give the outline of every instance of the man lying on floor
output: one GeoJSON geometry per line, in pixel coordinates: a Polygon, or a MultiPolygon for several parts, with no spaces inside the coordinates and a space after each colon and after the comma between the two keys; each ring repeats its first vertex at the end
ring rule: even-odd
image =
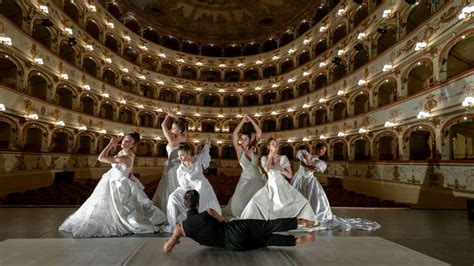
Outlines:
{"type": "MultiPolygon", "coordinates": [[[[164,251],[168,252],[172,250],[174,246],[180,242],[180,238],[186,236],[198,242],[199,244],[214,247],[222,248],[235,251],[242,251],[269,246],[294,246],[298,244],[310,243],[316,239],[313,233],[298,236],[274,234],[276,232],[287,231],[297,229],[298,221],[296,218],[290,218],[271,220],[237,220],[226,222],[223,216],[219,215],[215,210],[211,209],[198,214],[199,194],[196,190],[188,190],[184,196],[184,204],[187,210],[187,218],[175,227],[172,237],[164,244],[164,251]]],[[[308,223],[308,221],[300,221],[303,223],[308,223]]]]}

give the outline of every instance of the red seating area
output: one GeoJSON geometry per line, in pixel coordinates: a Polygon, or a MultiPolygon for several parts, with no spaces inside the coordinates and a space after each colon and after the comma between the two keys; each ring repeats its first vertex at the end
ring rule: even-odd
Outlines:
{"type": "MultiPolygon", "coordinates": [[[[80,205],[87,199],[94,189],[99,180],[88,179],[80,182],[64,182],[47,187],[26,191],[22,193],[12,193],[8,195],[2,200],[0,200],[0,205],[80,205]]],[[[345,190],[340,186],[323,186],[328,197],[331,206],[336,207],[409,207],[409,206],[392,201],[384,200],[382,201],[374,197],[350,191],[345,190]]],[[[231,197],[239,180],[239,176],[229,176],[222,174],[220,175],[209,175],[208,179],[213,187],[219,201],[221,205],[226,205],[231,197]]],[[[152,198],[159,182],[159,179],[145,185],[145,193],[152,198]]]]}

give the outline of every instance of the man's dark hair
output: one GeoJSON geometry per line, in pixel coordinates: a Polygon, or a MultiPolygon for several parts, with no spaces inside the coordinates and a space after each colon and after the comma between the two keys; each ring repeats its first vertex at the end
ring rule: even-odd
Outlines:
{"type": "Polygon", "coordinates": [[[199,202],[200,197],[198,192],[195,190],[188,190],[184,195],[184,204],[185,208],[189,210],[196,209],[198,208],[199,202]]]}
{"type": "Polygon", "coordinates": [[[177,125],[179,129],[180,133],[184,133],[186,131],[187,127],[187,121],[185,119],[181,118],[178,118],[174,120],[173,123],[177,125]]]}
{"type": "Polygon", "coordinates": [[[180,143],[178,147],[178,151],[186,152],[187,153],[191,154],[191,148],[189,144],[185,143],[180,143]]]}

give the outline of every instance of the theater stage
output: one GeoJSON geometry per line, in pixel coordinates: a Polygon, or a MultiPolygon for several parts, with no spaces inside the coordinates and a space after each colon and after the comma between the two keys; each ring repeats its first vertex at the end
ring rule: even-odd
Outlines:
{"type": "Polygon", "coordinates": [[[96,239],[73,239],[69,234],[58,232],[57,227],[75,208],[0,208],[0,265],[102,265],[106,264],[147,265],[153,264],[166,265],[275,265],[444,265],[448,264],[463,265],[474,265],[474,221],[468,221],[466,211],[413,210],[405,209],[370,209],[334,208],[335,215],[365,218],[377,221],[383,226],[380,230],[373,232],[364,232],[360,231],[342,232],[324,230],[316,232],[317,237],[315,243],[289,248],[267,248],[246,252],[231,252],[201,246],[189,239],[184,239],[170,254],[163,253],[162,246],[168,235],[156,234],[96,239]]]}

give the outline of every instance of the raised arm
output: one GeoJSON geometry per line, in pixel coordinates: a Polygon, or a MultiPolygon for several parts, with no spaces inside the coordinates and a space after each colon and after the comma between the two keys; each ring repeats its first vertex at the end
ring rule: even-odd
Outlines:
{"type": "Polygon", "coordinates": [[[233,145],[236,151],[237,155],[238,158],[239,156],[242,151],[242,149],[238,142],[239,137],[238,134],[240,131],[243,125],[246,121],[245,116],[239,123],[237,126],[234,130],[232,135],[233,145]]]}
{"type": "Polygon", "coordinates": [[[165,137],[168,142],[169,143],[174,142],[171,131],[168,129],[167,124],[170,116],[167,114],[165,118],[161,124],[161,128],[165,137]]]}
{"type": "Polygon", "coordinates": [[[195,156],[195,160],[205,169],[209,166],[211,160],[210,151],[210,142],[208,139],[204,145],[201,151],[195,156]]]}
{"type": "Polygon", "coordinates": [[[218,221],[221,222],[225,221],[225,218],[214,210],[215,209],[209,208],[207,211],[209,215],[210,215],[218,221]]]}
{"type": "Polygon", "coordinates": [[[109,143],[100,154],[98,158],[99,161],[102,162],[111,164],[114,163],[120,163],[126,165],[127,167],[131,167],[132,161],[132,159],[128,156],[110,156],[109,153],[111,149],[119,144],[121,140],[121,138],[117,137],[115,137],[111,139],[109,143]]]}
{"type": "Polygon", "coordinates": [[[259,142],[261,138],[262,132],[260,128],[256,123],[250,116],[246,115],[247,121],[249,121],[253,126],[255,130],[256,134],[256,136],[254,140],[250,145],[254,148],[256,148],[258,143],[259,142]]]}
{"type": "Polygon", "coordinates": [[[177,225],[173,231],[173,234],[170,239],[166,242],[165,243],[163,247],[164,252],[171,252],[175,245],[176,245],[180,243],[180,238],[185,236],[184,234],[184,230],[182,229],[182,225],[181,223],[177,225]]]}

